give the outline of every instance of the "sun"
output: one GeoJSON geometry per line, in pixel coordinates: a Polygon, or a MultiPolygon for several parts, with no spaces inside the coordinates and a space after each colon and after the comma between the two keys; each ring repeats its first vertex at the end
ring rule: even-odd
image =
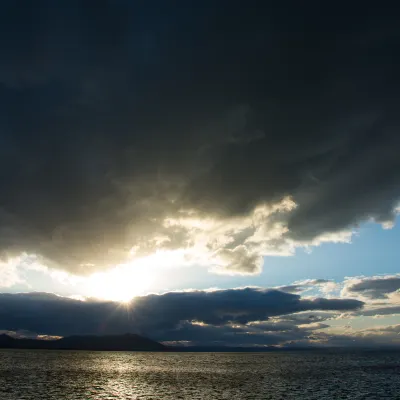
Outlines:
{"type": "Polygon", "coordinates": [[[175,268],[186,264],[186,252],[180,248],[179,250],[158,250],[151,254],[144,257],[131,259],[128,263],[119,265],[108,271],[95,273],[87,278],[85,292],[87,296],[105,300],[121,302],[128,302],[134,297],[146,294],[153,287],[157,277],[160,274],[161,270],[175,268]]]}
{"type": "Polygon", "coordinates": [[[149,290],[155,279],[154,271],[147,270],[143,268],[138,269],[133,266],[124,265],[116,267],[111,271],[96,273],[89,277],[87,283],[87,290],[88,296],[101,299],[125,303],[130,301],[134,297],[145,294],[149,290]]]}

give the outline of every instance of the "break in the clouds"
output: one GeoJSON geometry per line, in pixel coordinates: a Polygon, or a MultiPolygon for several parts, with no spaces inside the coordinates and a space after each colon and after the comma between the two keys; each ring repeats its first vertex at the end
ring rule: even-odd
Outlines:
{"type": "Polygon", "coordinates": [[[387,225],[394,218],[394,209],[400,197],[399,118],[399,33],[397,13],[381,4],[346,5],[344,10],[337,4],[306,4],[295,1],[252,5],[252,1],[178,3],[173,5],[163,1],[132,2],[127,0],[90,2],[74,0],[53,2],[26,0],[0,3],[0,249],[5,259],[24,252],[42,257],[46,265],[82,274],[123,262],[130,253],[138,256],[159,250],[185,249],[185,259],[211,266],[215,272],[250,274],[260,272],[263,255],[289,255],[297,245],[307,246],[327,241],[348,241],[355,225],[370,218],[387,225]]]}

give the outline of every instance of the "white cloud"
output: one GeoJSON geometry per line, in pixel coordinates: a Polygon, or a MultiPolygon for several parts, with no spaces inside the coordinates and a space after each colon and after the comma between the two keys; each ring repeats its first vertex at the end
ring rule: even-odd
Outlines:
{"type": "MultiPolygon", "coordinates": [[[[25,273],[30,270],[36,271],[40,271],[47,270],[47,268],[41,265],[38,260],[36,256],[24,253],[19,256],[9,259],[0,263],[0,287],[11,287],[17,284],[23,284],[29,286],[26,280],[25,273]]],[[[54,273],[58,273],[55,270],[54,273]]]]}
{"type": "Polygon", "coordinates": [[[34,272],[41,273],[48,276],[53,280],[65,285],[73,285],[80,280],[83,280],[80,277],[72,275],[65,271],[57,270],[48,267],[42,264],[37,256],[24,253],[19,256],[7,260],[0,263],[0,288],[10,288],[18,284],[21,284],[27,287],[32,287],[27,276],[28,272],[34,272]]]}
{"type": "Polygon", "coordinates": [[[0,262],[0,288],[6,288],[11,287],[19,283],[22,283],[23,281],[19,273],[17,268],[18,264],[14,258],[5,262],[0,262]]]}
{"type": "Polygon", "coordinates": [[[292,211],[297,207],[295,202],[288,197],[274,204],[260,204],[247,214],[237,217],[229,217],[213,216],[193,210],[181,211],[178,216],[165,218],[162,223],[162,228],[150,237],[144,237],[142,242],[137,243],[132,254],[139,258],[147,255],[158,250],[172,253],[179,250],[184,253],[181,264],[203,265],[215,273],[235,275],[248,275],[261,273],[264,256],[292,256],[298,247],[309,250],[313,247],[329,242],[338,243],[349,243],[354,232],[350,230],[332,233],[326,233],[310,241],[297,241],[290,238],[288,234],[287,220],[292,211]]]}

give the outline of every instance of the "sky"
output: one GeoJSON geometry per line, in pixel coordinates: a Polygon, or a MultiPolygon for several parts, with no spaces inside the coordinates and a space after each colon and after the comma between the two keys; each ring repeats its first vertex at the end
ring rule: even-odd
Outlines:
{"type": "Polygon", "coordinates": [[[289,0],[276,4],[251,1],[145,2],[99,0],[95,9],[87,0],[23,1],[0,4],[0,268],[0,331],[18,337],[49,335],[139,333],[171,345],[287,346],[400,346],[400,262],[398,215],[400,211],[399,52],[398,6],[327,4],[289,0]]]}

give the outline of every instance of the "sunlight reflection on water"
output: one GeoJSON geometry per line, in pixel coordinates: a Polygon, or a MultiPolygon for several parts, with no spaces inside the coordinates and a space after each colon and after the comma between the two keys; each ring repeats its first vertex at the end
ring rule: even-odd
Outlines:
{"type": "Polygon", "coordinates": [[[122,399],[138,400],[151,399],[241,399],[400,399],[400,353],[315,353],[309,352],[287,353],[219,353],[144,353],[1,350],[0,355],[0,400],[62,399],[77,400],[97,399],[101,400],[122,399]]]}

